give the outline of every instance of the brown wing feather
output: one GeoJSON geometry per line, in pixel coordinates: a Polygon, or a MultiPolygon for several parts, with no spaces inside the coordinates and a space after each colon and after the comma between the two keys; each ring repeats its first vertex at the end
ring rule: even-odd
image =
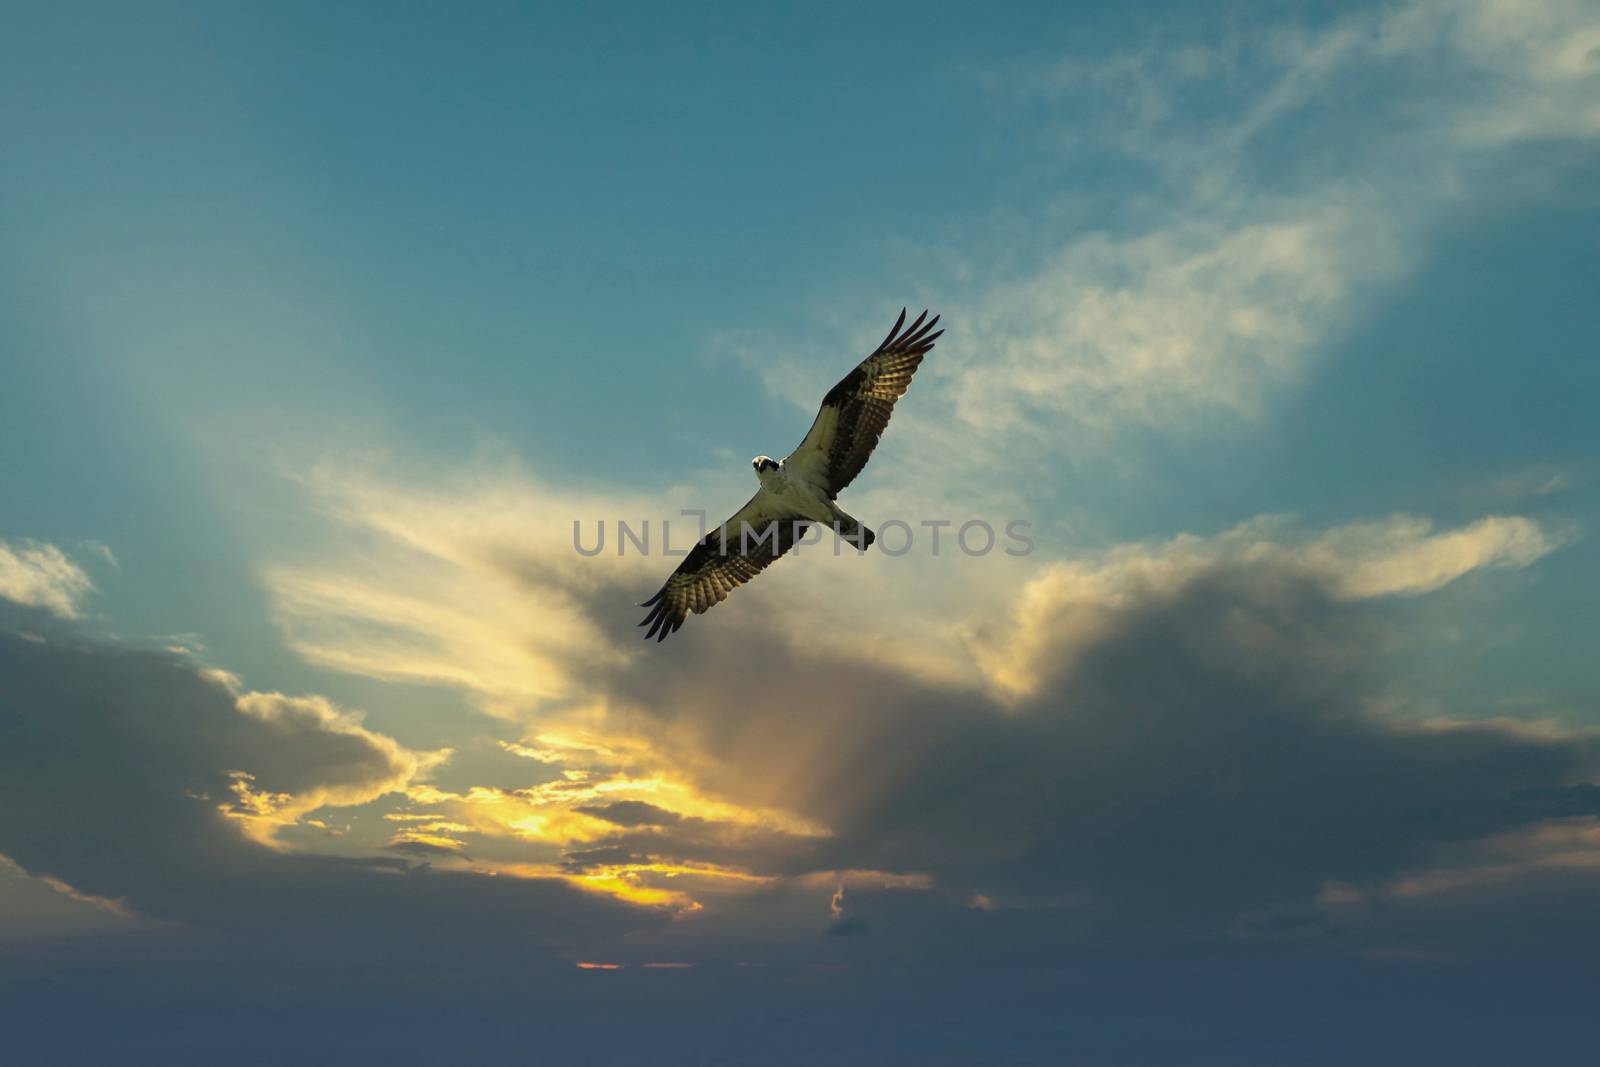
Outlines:
{"type": "MultiPolygon", "coordinates": [[[[915,370],[943,331],[933,331],[939,316],[927,321],[926,310],[908,327],[905,308],[880,346],[828,392],[818,416],[800,447],[786,461],[791,468],[822,477],[831,499],[848,486],[864,467],[888,423],[895,402],[906,393],[915,370]]],[[[704,613],[792,548],[804,526],[797,515],[768,515],[758,494],[734,517],[700,541],[652,598],[641,605],[652,609],[638,625],[649,626],[646,637],[660,641],[680,628],[689,613],[704,613]]]]}
{"type": "Polygon", "coordinates": [[[813,426],[789,463],[813,464],[817,449],[823,453],[826,486],[831,499],[849,485],[865,466],[889,422],[895,402],[906,393],[914,373],[943,330],[934,331],[939,315],[928,320],[926,310],[909,326],[904,326],[907,312],[903,309],[893,328],[878,348],[828,392],[813,426]]]}
{"type": "Polygon", "coordinates": [[[738,587],[748,582],[793,546],[804,523],[795,516],[772,517],[760,514],[748,515],[752,505],[747,505],[738,515],[700,540],[655,595],[641,605],[652,609],[638,625],[650,627],[645,636],[660,641],[683,625],[688,613],[704,613],[738,587]]]}

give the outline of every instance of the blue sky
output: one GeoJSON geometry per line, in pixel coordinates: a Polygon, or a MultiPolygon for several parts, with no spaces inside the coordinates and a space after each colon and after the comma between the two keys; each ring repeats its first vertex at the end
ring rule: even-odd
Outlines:
{"type": "MultiPolygon", "coordinates": [[[[128,962],[128,943],[180,946],[221,931],[254,964],[264,938],[332,973],[295,901],[369,894],[345,871],[404,868],[421,881],[373,938],[398,941],[444,907],[531,918],[525,957],[504,958],[494,922],[459,929],[445,967],[566,974],[575,962],[691,962],[713,990],[730,960],[825,975],[925,964],[948,975],[1189,954],[1223,968],[1263,952],[1307,968],[1492,959],[1483,924],[1580,897],[1594,848],[1600,690],[1590,664],[1597,582],[1595,261],[1600,242],[1600,21],[1576,0],[1412,0],[1380,5],[1275,4],[857,8],[201,5],[22,9],[0,52],[0,451],[0,586],[14,729],[31,744],[86,715],[52,753],[8,764],[0,951],[19,961],[44,943],[128,962]],[[732,511],[752,489],[747,458],[797,444],[824,390],[871,349],[903,304],[942,312],[946,330],[848,503],[863,519],[1030,521],[1038,549],[1027,557],[790,560],[658,649],[640,650],[630,624],[669,563],[571,552],[571,524],[732,511]],[[120,797],[150,828],[116,862],[60,843],[90,838],[120,797]],[[150,876],[159,854],[238,906],[213,907],[150,876]],[[1189,840],[1227,838],[1287,857],[1278,865],[1190,854],[1189,840]],[[138,780],[89,773],[122,750],[152,761],[138,780]]],[[[1535,929],[1510,954],[1543,959],[1559,946],[1535,929]]],[[[1016,1038],[1019,1063],[1055,1047],[1016,1038]]]]}

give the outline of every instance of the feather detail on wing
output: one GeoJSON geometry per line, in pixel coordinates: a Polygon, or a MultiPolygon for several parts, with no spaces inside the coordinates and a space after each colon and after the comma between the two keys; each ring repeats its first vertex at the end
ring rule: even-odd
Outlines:
{"type": "Polygon", "coordinates": [[[652,609],[638,625],[650,627],[645,636],[660,641],[681,627],[689,612],[700,614],[725,599],[732,590],[746,583],[794,546],[803,521],[801,516],[780,507],[764,488],[723,525],[708,532],[690,551],[654,597],[640,605],[652,609]]]}
{"type": "Polygon", "coordinates": [[[896,323],[880,346],[826,394],[818,415],[802,443],[785,461],[786,469],[825,489],[831,499],[848,486],[864,467],[887,426],[896,401],[907,391],[913,374],[942,331],[933,331],[939,316],[927,321],[927,310],[903,330],[907,312],[903,309],[896,323]]]}

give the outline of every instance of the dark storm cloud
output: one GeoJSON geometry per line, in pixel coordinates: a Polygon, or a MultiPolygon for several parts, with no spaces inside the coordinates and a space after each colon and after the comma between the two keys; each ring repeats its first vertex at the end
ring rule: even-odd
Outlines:
{"type": "Polygon", "coordinates": [[[685,816],[676,816],[670,821],[659,824],[647,823],[624,827],[590,845],[564,852],[564,865],[575,871],[622,863],[695,862],[735,868],[757,874],[785,873],[788,858],[806,849],[806,839],[782,831],[742,826],[685,816]]]}
{"type": "Polygon", "coordinates": [[[657,919],[553,883],[435,871],[401,859],[349,859],[277,852],[247,839],[218,806],[230,797],[231,771],[249,771],[262,792],[357,788],[388,779],[406,752],[376,736],[345,732],[304,711],[246,713],[230,688],[169,654],[111,648],[56,631],[42,638],[0,631],[0,849],[31,874],[56,878],[83,893],[123,902],[138,913],[254,942],[278,955],[427,960],[432,964],[557,951],[584,938],[624,931],[657,919]]]}
{"type": "Polygon", "coordinates": [[[457,848],[416,840],[398,840],[384,846],[387,850],[417,857],[423,860],[453,858],[471,859],[469,855],[457,848]]]}
{"type": "MultiPolygon", "coordinates": [[[[635,952],[664,938],[682,954],[770,948],[783,937],[815,937],[831,885],[805,879],[833,871],[927,872],[935,890],[851,888],[852,913],[890,953],[942,941],[998,953],[1049,954],[1071,944],[1191,943],[1209,936],[1277,943],[1320,939],[1362,916],[1322,913],[1317,897],[1329,883],[1366,888],[1464,862],[1487,839],[1599,813],[1594,737],[1492,723],[1414,724],[1381,712],[1383,635],[1369,608],[1332,598],[1318,581],[1285,568],[1218,569],[1143,595],[1051,637],[1037,686],[1019,703],[1005,707],[977,691],[935,687],[894,670],[798,649],[750,626],[732,658],[707,641],[688,642],[605,679],[618,706],[636,708],[638,729],[695,753],[696,784],[741,803],[792,811],[833,829],[824,839],[737,828],[630,801],[584,808],[617,830],[564,857],[573,872],[620,863],[702,861],[795,879],[788,890],[727,895],[709,904],[705,921],[633,940],[635,952]]],[[[585,929],[601,940],[651,918],[578,896],[557,885],[427,871],[406,863],[275,854],[249,842],[216,809],[233,769],[250,771],[263,792],[357,783],[392,773],[394,756],[325,732],[323,720],[241,715],[229,690],[169,656],[7,636],[0,655],[7,686],[0,758],[0,851],[93,895],[121,899],[156,916],[264,936],[346,914],[339,937],[381,940],[399,924],[474,937],[501,921],[534,943],[585,929]]]]}
{"type": "Polygon", "coordinates": [[[575,871],[586,870],[593,867],[624,864],[647,863],[651,861],[651,853],[633,849],[624,844],[614,844],[601,847],[566,851],[564,855],[564,864],[575,871]]]}
{"type": "Polygon", "coordinates": [[[646,826],[668,826],[684,822],[683,816],[643,801],[618,801],[610,804],[580,807],[576,810],[614,824],[627,827],[646,826]]]}
{"type": "Polygon", "coordinates": [[[1003,707],[980,695],[925,686],[890,670],[813,656],[753,632],[745,635],[737,662],[687,643],[675,660],[654,657],[640,677],[622,677],[618,694],[721,759],[708,784],[753,801],[789,807],[834,829],[835,837],[786,858],[792,870],[864,868],[930,872],[950,898],[1043,908],[1069,924],[1088,916],[1120,937],[1186,937],[1231,929],[1240,918],[1307,906],[1329,882],[1373,885],[1444,861],[1447,852],[1547,820],[1600,814],[1595,778],[1600,750],[1593,735],[1520,729],[1498,722],[1421,724],[1380,713],[1382,635],[1368,607],[1334,599],[1316,579],[1285,568],[1217,569],[1120,607],[1100,609],[1091,632],[1067,627],[1036,691],[1015,707],[1003,707]]]}
{"type": "Polygon", "coordinates": [[[1127,612],[1011,716],[969,715],[903,724],[924,734],[920,757],[890,791],[880,792],[842,828],[841,848],[857,842],[910,864],[920,859],[973,888],[1041,894],[1075,890],[1155,907],[1236,909],[1313,894],[1325,880],[1378,880],[1425,862],[1435,846],[1487,836],[1535,821],[1545,812],[1527,800],[1596,773],[1593,739],[1535,737],[1490,724],[1428,729],[1394,723],[1365,710],[1369,682],[1358,663],[1371,649],[1353,610],[1331,602],[1312,584],[1274,576],[1221,573],[1127,612]],[[920,839],[930,833],[952,851],[924,857],[920,839]]]}

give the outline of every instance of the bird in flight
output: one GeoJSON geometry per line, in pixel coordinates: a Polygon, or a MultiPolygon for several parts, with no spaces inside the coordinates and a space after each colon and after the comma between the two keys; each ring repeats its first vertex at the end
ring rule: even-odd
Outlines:
{"type": "Polygon", "coordinates": [[[933,331],[939,316],[927,320],[927,310],[907,327],[905,308],[883,342],[825,395],[816,419],[798,447],[780,462],[762,454],[751,461],[761,488],[740,510],[697,543],[656,594],[640,606],[652,609],[638,625],[650,627],[645,636],[660,641],[681,627],[690,612],[701,614],[754,577],[795,545],[809,522],[830,526],[862,552],[876,540],[873,532],[836,505],[836,497],[861,472],[886,427],[896,401],[907,391],[913,374],[943,331],[933,331]]]}

